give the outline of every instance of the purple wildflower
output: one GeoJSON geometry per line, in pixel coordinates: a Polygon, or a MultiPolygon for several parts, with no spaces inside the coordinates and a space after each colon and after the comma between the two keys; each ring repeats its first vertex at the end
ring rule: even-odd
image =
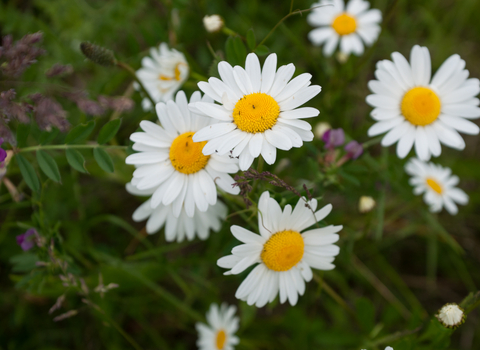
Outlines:
{"type": "Polygon", "coordinates": [[[344,148],[347,153],[347,157],[354,160],[358,158],[359,156],[363,154],[363,146],[356,141],[352,140],[354,141],[350,141],[344,148]]]}
{"type": "Polygon", "coordinates": [[[28,230],[23,234],[16,236],[17,244],[25,251],[32,249],[35,244],[34,240],[32,236],[34,236],[38,235],[35,229],[33,228],[32,228],[28,230]]]}
{"type": "MultiPolygon", "coordinates": [[[[5,150],[0,147],[0,160],[0,165],[2,165],[2,164],[5,160],[7,156],[7,154],[5,150]]],[[[3,142],[4,141],[2,137],[0,137],[0,146],[3,142]]]]}
{"type": "Polygon", "coordinates": [[[339,128],[340,129],[332,129],[328,130],[323,134],[322,139],[325,143],[325,148],[328,148],[333,149],[334,147],[341,146],[345,141],[345,137],[343,129],[339,128]]]}

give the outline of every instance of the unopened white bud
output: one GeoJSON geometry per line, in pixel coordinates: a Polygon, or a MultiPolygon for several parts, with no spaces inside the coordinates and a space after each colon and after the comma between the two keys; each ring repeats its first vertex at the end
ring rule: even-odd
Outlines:
{"type": "Polygon", "coordinates": [[[217,32],[221,30],[224,24],[223,18],[218,15],[214,14],[215,15],[208,16],[208,15],[203,18],[203,23],[207,31],[211,33],[217,32]]]}
{"type": "Polygon", "coordinates": [[[319,139],[321,139],[325,132],[331,129],[332,128],[330,124],[326,122],[320,122],[315,126],[314,131],[315,136],[319,139]]]}
{"type": "Polygon", "coordinates": [[[367,196],[361,196],[359,202],[359,210],[361,213],[365,213],[369,212],[374,208],[376,204],[375,200],[371,197],[367,196]]]}
{"type": "Polygon", "coordinates": [[[465,318],[464,312],[462,308],[460,308],[456,303],[450,303],[445,305],[441,308],[436,316],[442,325],[448,328],[456,328],[464,322],[465,318]]]}

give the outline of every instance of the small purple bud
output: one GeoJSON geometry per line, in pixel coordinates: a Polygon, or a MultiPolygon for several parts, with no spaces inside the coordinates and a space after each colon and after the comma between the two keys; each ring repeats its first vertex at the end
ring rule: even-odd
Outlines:
{"type": "MultiPolygon", "coordinates": [[[[0,147],[0,160],[0,164],[4,162],[7,156],[7,152],[3,149],[0,147]]],[[[0,137],[0,146],[3,142],[4,141],[3,138],[0,137]]]]}
{"type": "Polygon", "coordinates": [[[355,160],[363,154],[363,146],[356,141],[352,140],[354,141],[350,141],[344,148],[347,153],[347,156],[352,159],[355,160]]]}
{"type": "Polygon", "coordinates": [[[36,230],[32,228],[28,230],[23,234],[16,236],[17,244],[25,251],[32,249],[35,244],[32,236],[36,236],[36,230]]]}
{"type": "Polygon", "coordinates": [[[337,129],[332,129],[328,130],[323,134],[322,139],[325,143],[325,148],[328,148],[333,149],[334,147],[341,146],[345,141],[345,137],[343,129],[339,128],[337,129]]]}

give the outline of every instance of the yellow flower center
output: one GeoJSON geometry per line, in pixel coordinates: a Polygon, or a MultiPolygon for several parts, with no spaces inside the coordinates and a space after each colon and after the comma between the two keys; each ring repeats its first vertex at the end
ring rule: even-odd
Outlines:
{"type": "Polygon", "coordinates": [[[288,271],[298,263],[302,259],[304,252],[304,240],[300,233],[295,231],[288,230],[279,232],[278,232],[271,236],[269,240],[265,243],[261,254],[261,258],[264,263],[270,270],[277,271],[288,271]]]}
{"type": "Polygon", "coordinates": [[[357,25],[355,18],[345,13],[342,13],[342,14],[335,18],[335,19],[332,25],[333,29],[340,35],[347,35],[352,33],[355,32],[357,25]]]}
{"type": "Polygon", "coordinates": [[[421,87],[415,87],[406,92],[401,103],[401,110],[403,115],[408,121],[414,125],[418,125],[422,126],[430,124],[438,118],[441,110],[441,101],[435,92],[429,88],[421,87]]]}
{"type": "Polygon", "coordinates": [[[174,79],[177,81],[179,81],[181,77],[180,78],[181,74],[179,67],[181,65],[185,63],[180,62],[175,66],[174,71],[175,76],[174,77],[170,77],[162,74],[159,75],[158,79],[164,81],[169,81],[174,79]]]}
{"type": "Polygon", "coordinates": [[[187,132],[175,138],[171,145],[169,156],[171,162],[174,168],[181,173],[188,174],[196,173],[205,167],[209,160],[210,156],[205,156],[202,152],[203,148],[207,142],[206,141],[200,142],[193,142],[192,137],[195,132],[187,132]]]}
{"type": "Polygon", "coordinates": [[[217,332],[216,341],[216,346],[218,350],[222,350],[224,348],[226,340],[226,334],[224,330],[222,329],[217,332]]]}
{"type": "Polygon", "coordinates": [[[432,178],[427,178],[426,182],[429,187],[433,190],[439,194],[442,194],[443,190],[441,185],[435,180],[432,178]]]}
{"type": "Polygon", "coordinates": [[[252,93],[241,98],[236,104],[233,113],[234,122],[240,130],[251,133],[261,133],[271,128],[275,125],[280,112],[280,108],[278,104],[271,96],[264,93],[252,93]]]}

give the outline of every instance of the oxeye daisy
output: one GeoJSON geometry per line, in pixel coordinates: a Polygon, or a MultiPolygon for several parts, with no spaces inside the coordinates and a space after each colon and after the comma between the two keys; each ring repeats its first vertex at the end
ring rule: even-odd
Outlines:
{"type": "Polygon", "coordinates": [[[236,308],[235,306],[229,306],[225,303],[223,303],[220,308],[216,304],[212,304],[206,316],[208,324],[200,323],[196,323],[196,328],[199,334],[199,338],[197,341],[197,345],[200,350],[233,350],[235,345],[239,344],[239,338],[234,335],[239,326],[239,318],[235,316],[236,308]]]}
{"type": "Polygon", "coordinates": [[[269,54],[261,70],[258,56],[251,52],[246,59],[245,69],[239,66],[233,67],[225,61],[219,63],[217,67],[222,80],[212,77],[206,82],[197,83],[200,89],[219,104],[204,102],[196,102],[189,105],[192,111],[208,116],[217,122],[202,129],[194,135],[193,140],[197,142],[208,141],[203,150],[204,155],[218,154],[222,155],[231,152],[233,157],[239,157],[240,170],[247,170],[255,158],[261,154],[268,164],[274,164],[276,157],[276,149],[288,150],[294,147],[301,147],[304,141],[311,141],[313,137],[310,123],[299,119],[318,116],[319,111],[311,107],[297,108],[317,95],[322,89],[318,85],[310,86],[311,75],[307,73],[302,74],[291,80],[295,70],[294,64],[283,65],[277,70],[277,54],[269,54]]]}
{"type": "Polygon", "coordinates": [[[310,25],[319,27],[309,32],[308,37],[313,44],[318,46],[324,44],[323,51],[326,56],[331,56],[340,41],[340,52],[344,55],[354,54],[359,55],[363,54],[364,48],[363,40],[367,46],[372,45],[377,39],[381,29],[379,25],[382,19],[382,15],[380,11],[376,9],[368,10],[370,6],[369,1],[357,0],[350,0],[345,8],[344,0],[323,0],[312,5],[313,9],[307,17],[307,20],[310,25]]]}
{"type": "Polygon", "coordinates": [[[258,220],[260,235],[254,233],[239,226],[231,226],[231,232],[236,238],[244,243],[234,248],[231,255],[219,259],[217,263],[219,267],[231,269],[224,275],[238,274],[254,264],[258,264],[249,274],[239,287],[235,296],[251,305],[261,307],[274,300],[279,292],[281,304],[288,300],[291,305],[296,305],[298,298],[298,294],[303,295],[305,288],[305,281],[310,281],[313,277],[311,267],[322,270],[330,270],[334,268],[333,262],[334,258],[339,252],[339,246],[333,245],[339,238],[338,233],[343,226],[329,226],[321,228],[316,228],[300,233],[305,229],[322,220],[329,214],[332,208],[331,204],[327,205],[315,213],[318,202],[314,199],[308,202],[303,198],[299,200],[293,211],[290,205],[285,206],[283,213],[277,201],[270,197],[269,192],[264,192],[261,196],[258,204],[259,214],[258,220]]]}
{"type": "MultiPolygon", "coordinates": [[[[189,66],[183,54],[175,49],[169,49],[166,43],[161,43],[158,49],[154,47],[150,49],[150,53],[151,57],[144,57],[142,60],[142,68],[136,71],[137,76],[144,86],[147,91],[155,102],[165,102],[173,98],[174,94],[182,85],[188,77],[189,73],[189,66]]],[[[148,110],[154,107],[148,99],[144,98],[142,102],[142,106],[144,110],[148,110]]],[[[135,84],[135,88],[139,90],[138,84],[135,84]]]]}
{"type": "Polygon", "coordinates": [[[459,178],[455,175],[451,175],[451,169],[431,163],[426,163],[416,159],[412,159],[406,164],[405,169],[408,174],[412,176],[409,182],[414,188],[414,194],[418,195],[424,193],[424,200],[430,207],[430,212],[438,212],[444,207],[450,214],[455,215],[458,211],[456,203],[464,205],[468,204],[468,195],[462,190],[455,187],[459,182],[459,178]]]}
{"type": "MultiPolygon", "coordinates": [[[[183,207],[187,216],[194,217],[195,207],[201,212],[205,212],[209,205],[214,205],[217,200],[216,184],[223,190],[231,194],[239,194],[239,187],[233,188],[234,179],[227,173],[234,173],[238,171],[237,161],[228,156],[220,156],[216,154],[206,156],[201,152],[206,142],[193,142],[192,137],[196,131],[210,124],[212,120],[192,113],[188,109],[188,102],[184,92],[177,92],[175,101],[171,100],[166,103],[161,102],[156,105],[157,114],[162,126],[146,120],[142,121],[140,125],[144,132],[133,133],[129,138],[134,142],[133,149],[139,152],[126,157],[126,164],[134,164],[137,168],[133,174],[132,185],[139,190],[152,190],[152,195],[150,203],[152,209],[156,209],[161,204],[165,206],[172,204],[173,215],[178,218],[183,207]]],[[[201,94],[197,91],[192,96],[190,101],[210,101],[208,97],[201,98],[201,94]]]]}
{"type": "MultiPolygon", "coordinates": [[[[162,204],[153,209],[151,205],[151,200],[150,198],[136,209],[132,216],[133,220],[136,222],[147,220],[146,227],[146,233],[151,234],[158,232],[161,228],[165,226],[165,233],[166,241],[170,242],[174,241],[181,242],[186,238],[192,241],[196,235],[203,240],[207,239],[211,230],[218,232],[227,214],[227,208],[222,202],[218,201],[213,206],[209,206],[206,212],[201,212],[195,208],[193,217],[189,216],[183,208],[177,217],[174,214],[174,209],[172,204],[166,206],[162,204]]],[[[133,184],[134,180],[126,185],[126,190],[133,195],[142,196],[151,196],[156,188],[141,191],[133,184]]]]}
{"type": "Polygon", "coordinates": [[[453,55],[446,60],[431,79],[431,63],[429,49],[416,45],[411,49],[410,64],[398,51],[392,54],[392,61],[386,60],[378,62],[375,77],[379,80],[371,80],[368,85],[373,94],[366,97],[366,102],[375,108],[371,113],[372,118],[377,121],[368,131],[369,136],[374,136],[387,132],[382,141],[382,146],[389,146],[397,142],[397,156],[403,158],[408,154],[414,144],[418,158],[425,161],[430,159],[431,154],[436,157],[442,153],[440,143],[462,151],[466,144],[457,131],[473,135],[478,134],[480,130],[478,126],[467,119],[474,119],[480,117],[479,100],[475,97],[480,91],[480,83],[478,79],[467,79],[470,73],[465,69],[465,62],[458,54],[453,55]]]}

